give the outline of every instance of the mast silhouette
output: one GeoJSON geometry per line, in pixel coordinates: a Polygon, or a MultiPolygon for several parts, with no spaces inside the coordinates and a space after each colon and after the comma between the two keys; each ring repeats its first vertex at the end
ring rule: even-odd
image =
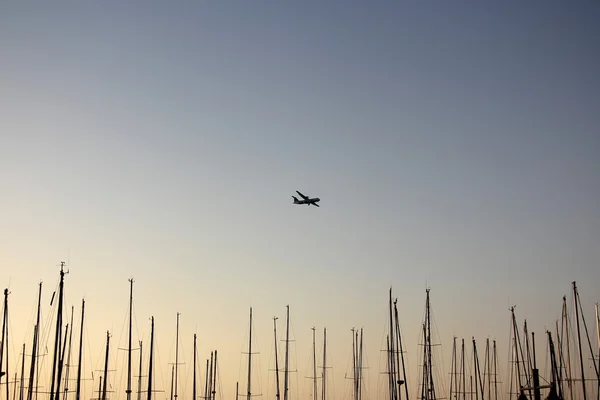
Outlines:
{"type": "Polygon", "coordinates": [[[573,290],[573,295],[574,303],[576,318],[576,324],[578,339],[578,347],[580,360],[581,372],[581,378],[583,394],[583,400],[587,400],[584,369],[582,350],[581,339],[580,327],[579,322],[579,311],[577,299],[577,289],[576,282],[574,281],[572,282],[573,290]]]}
{"type": "Polygon", "coordinates": [[[317,400],[317,384],[316,367],[317,363],[316,362],[316,345],[315,338],[316,328],[312,326],[313,338],[313,399],[317,400]]]}
{"type": "Polygon", "coordinates": [[[279,376],[278,355],[278,349],[277,330],[277,326],[276,322],[278,318],[277,317],[273,317],[274,327],[274,342],[275,360],[275,364],[276,386],[276,399],[279,400],[280,398],[280,387],[279,376]]]}
{"type": "MultiPolygon", "coordinates": [[[[34,377],[35,377],[38,348],[38,341],[40,318],[41,303],[42,283],[41,281],[39,284],[38,298],[37,313],[36,324],[34,328],[34,332],[32,348],[32,357],[29,377],[29,381],[27,395],[27,400],[32,400],[34,383],[34,377]]],[[[0,364],[0,370],[1,368],[1,362],[0,364]]]]}
{"type": "MultiPolygon", "coordinates": [[[[61,261],[58,306],[55,336],[52,370],[52,378],[50,394],[50,400],[55,400],[55,394],[54,392],[56,381],[57,364],[60,364],[60,350],[62,338],[61,337],[62,318],[63,308],[63,300],[64,278],[65,273],[64,268],[65,262],[61,261]]],[[[7,399],[9,398],[7,391],[7,399]]]]}
{"type": "Polygon", "coordinates": [[[327,346],[326,348],[327,340],[326,329],[324,326],[323,333],[323,355],[322,376],[322,400],[326,399],[327,390],[326,392],[326,378],[327,360],[326,356],[327,352],[327,346]]]}
{"type": "Polygon", "coordinates": [[[174,395],[174,399],[176,400],[178,396],[178,367],[179,361],[178,363],[179,335],[179,318],[180,314],[178,311],[177,316],[177,321],[176,342],[176,359],[174,368],[175,372],[174,391],[175,391],[174,395]]]}
{"type": "Polygon", "coordinates": [[[132,310],[133,288],[133,284],[134,280],[132,278],[128,280],[130,284],[129,314],[129,321],[128,344],[128,350],[127,373],[127,381],[126,396],[127,400],[131,400],[131,391],[132,393],[131,385],[132,371],[131,373],[132,361],[132,310]]]}
{"type": "Polygon", "coordinates": [[[289,305],[286,305],[286,331],[285,360],[284,383],[284,400],[288,400],[289,378],[289,305]]]}
{"type": "Polygon", "coordinates": [[[248,367],[247,390],[247,400],[251,400],[251,369],[252,363],[251,365],[252,351],[252,307],[250,307],[249,329],[248,360],[248,367]]]}
{"type": "Polygon", "coordinates": [[[108,373],[109,348],[110,340],[110,334],[108,330],[106,333],[106,348],[105,359],[104,374],[102,390],[102,395],[101,399],[106,400],[107,389],[108,373]]]}
{"type": "Polygon", "coordinates": [[[82,359],[83,342],[84,322],[85,300],[86,299],[82,299],[81,323],[80,330],[79,350],[78,359],[77,381],[76,386],[76,400],[80,400],[81,386],[82,359]]]}
{"type": "Polygon", "coordinates": [[[142,386],[142,373],[143,353],[143,343],[140,339],[139,344],[140,355],[139,358],[138,381],[137,398],[137,400],[141,400],[141,396],[142,390],[141,392],[142,386]]]}
{"type": "Polygon", "coordinates": [[[23,344],[22,353],[22,359],[21,372],[20,385],[20,389],[19,400],[23,400],[24,384],[24,380],[25,360],[25,343],[23,344]]]}
{"type": "Polygon", "coordinates": [[[148,389],[147,400],[151,400],[152,398],[152,390],[153,392],[152,384],[152,380],[153,356],[154,334],[154,318],[152,315],[151,320],[151,329],[150,350],[149,361],[148,384],[148,389]]]}
{"type": "Polygon", "coordinates": [[[9,400],[9,389],[8,356],[8,295],[9,293],[7,287],[4,291],[4,300],[3,317],[1,338],[0,347],[0,383],[2,376],[6,375],[6,399],[9,400]],[[4,371],[2,371],[3,360],[4,356],[4,348],[6,348],[6,367],[4,371]]]}
{"type": "Polygon", "coordinates": [[[65,376],[64,400],[66,400],[68,395],[69,387],[68,389],[69,381],[69,375],[71,364],[71,349],[73,328],[74,306],[72,306],[71,318],[69,326],[70,328],[69,333],[68,346],[68,350],[66,362],[65,367],[66,367],[65,376]]]}
{"type": "Polygon", "coordinates": [[[197,400],[197,384],[196,380],[197,374],[197,346],[196,342],[197,336],[195,333],[193,336],[193,358],[194,356],[193,365],[193,400],[197,400]]]}

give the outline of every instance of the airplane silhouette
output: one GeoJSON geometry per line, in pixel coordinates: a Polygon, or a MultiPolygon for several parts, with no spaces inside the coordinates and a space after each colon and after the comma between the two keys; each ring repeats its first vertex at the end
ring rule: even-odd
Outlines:
{"type": "Polygon", "coordinates": [[[302,197],[302,200],[300,200],[294,196],[292,196],[294,200],[294,204],[300,204],[313,205],[318,207],[320,206],[316,203],[320,201],[320,199],[318,198],[308,198],[310,197],[304,195],[298,191],[295,191],[299,194],[298,195],[302,197]]]}

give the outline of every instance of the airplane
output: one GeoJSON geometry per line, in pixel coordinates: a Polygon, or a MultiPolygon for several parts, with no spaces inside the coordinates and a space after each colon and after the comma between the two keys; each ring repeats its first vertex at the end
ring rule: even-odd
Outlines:
{"type": "Polygon", "coordinates": [[[304,195],[298,191],[295,191],[299,194],[298,195],[302,197],[302,200],[300,200],[294,196],[292,196],[294,200],[294,204],[300,204],[313,205],[318,207],[320,206],[316,203],[320,201],[320,198],[308,198],[310,197],[304,195]]]}

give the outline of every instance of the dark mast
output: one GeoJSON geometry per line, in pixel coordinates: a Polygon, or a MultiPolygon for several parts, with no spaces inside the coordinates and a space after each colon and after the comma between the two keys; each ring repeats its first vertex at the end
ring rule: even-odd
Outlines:
{"type": "Polygon", "coordinates": [[[276,386],[276,399],[279,400],[280,398],[280,390],[279,373],[278,356],[278,352],[277,327],[276,322],[278,318],[277,317],[273,317],[274,325],[274,336],[275,358],[275,364],[276,386]]]}
{"type": "Polygon", "coordinates": [[[29,377],[29,381],[27,395],[27,400],[32,400],[34,383],[34,379],[36,368],[36,363],[38,347],[38,337],[40,318],[41,299],[42,287],[42,282],[40,282],[39,285],[38,299],[37,314],[36,324],[34,328],[34,333],[32,349],[32,357],[29,377]]]}
{"type": "Polygon", "coordinates": [[[126,396],[127,400],[131,400],[131,392],[132,394],[131,385],[131,378],[132,378],[131,374],[132,354],[131,355],[132,349],[132,310],[133,288],[133,283],[134,281],[132,277],[130,280],[129,278],[130,286],[129,317],[129,321],[128,344],[128,364],[127,379],[127,383],[126,396]]]}
{"type": "Polygon", "coordinates": [[[8,371],[8,325],[8,293],[9,295],[8,289],[4,289],[4,301],[3,318],[1,338],[0,347],[0,382],[2,376],[6,375],[7,382],[6,383],[6,399],[9,399],[9,387],[8,380],[9,376],[8,371]],[[7,351],[6,362],[6,370],[2,371],[3,360],[4,356],[4,347],[7,351]]]}
{"type": "MultiPolygon", "coordinates": [[[[63,300],[64,278],[65,273],[63,267],[64,269],[65,262],[61,261],[58,306],[56,326],[55,335],[55,340],[53,357],[52,372],[52,378],[50,394],[50,400],[54,400],[55,396],[54,389],[55,389],[57,368],[60,361],[60,349],[62,341],[61,334],[63,307],[63,300]]],[[[7,398],[8,400],[8,393],[7,398]]]]}
{"type": "Polygon", "coordinates": [[[84,321],[85,299],[82,299],[81,325],[80,330],[79,350],[78,359],[77,381],[76,386],[76,400],[80,400],[81,386],[81,380],[82,358],[83,341],[84,321]]]}

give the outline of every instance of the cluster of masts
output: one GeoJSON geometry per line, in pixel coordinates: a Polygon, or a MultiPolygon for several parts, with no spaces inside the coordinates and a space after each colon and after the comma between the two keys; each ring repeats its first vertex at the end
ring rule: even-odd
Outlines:
{"type": "MultiPolygon", "coordinates": [[[[596,320],[597,346],[594,350],[586,321],[581,310],[581,302],[575,281],[572,285],[576,331],[574,333],[567,309],[566,295],[563,299],[560,323],[556,320],[554,336],[550,330],[546,331],[550,370],[546,379],[540,376],[536,355],[535,334],[529,332],[525,320],[521,339],[515,314],[515,306],[511,307],[510,365],[508,388],[508,395],[516,400],[541,400],[543,390],[547,400],[600,400],[600,368],[596,352],[600,353],[600,317],[596,303],[596,320]],[[585,364],[590,362],[584,353],[591,355],[592,376],[586,376],[585,364]],[[573,334],[578,342],[574,346],[573,334]]],[[[21,369],[14,374],[14,381],[9,382],[8,339],[8,289],[4,289],[4,298],[0,344],[0,384],[7,400],[38,400],[38,394],[48,395],[50,400],[66,400],[68,395],[73,393],[68,384],[72,379],[71,351],[73,336],[73,307],[69,324],[63,321],[65,263],[61,262],[58,296],[53,292],[51,303],[58,301],[52,356],[52,372],[49,392],[41,391],[39,366],[37,361],[40,356],[40,312],[42,283],[39,284],[37,311],[30,356],[29,375],[25,379],[25,343],[22,347],[21,369]]],[[[476,339],[472,338],[472,362],[465,357],[465,339],[460,340],[460,349],[454,336],[452,348],[448,400],[499,400],[498,362],[496,340],[486,339],[484,356],[480,362],[476,339]]],[[[410,400],[405,357],[405,346],[402,340],[397,304],[389,289],[389,332],[386,336],[386,363],[387,387],[385,396],[391,400],[410,400]]],[[[420,357],[418,390],[416,396],[421,400],[446,399],[439,377],[433,371],[441,364],[434,359],[430,289],[426,289],[425,315],[421,335],[423,349],[420,357]]],[[[147,381],[146,391],[142,387],[142,340],[137,349],[132,349],[133,278],[130,283],[126,400],[132,400],[132,350],[139,350],[137,400],[152,400],[154,393],[163,391],[153,387],[154,321],[152,316],[147,381]]],[[[275,369],[275,400],[290,400],[290,361],[290,309],[286,307],[285,349],[281,368],[277,330],[277,317],[273,317],[275,369]],[[283,372],[283,386],[279,374],[283,372]]],[[[364,384],[363,329],[352,328],[352,375],[345,378],[352,380],[352,400],[362,400],[367,390],[364,384]]],[[[216,400],[218,368],[217,351],[212,351],[206,361],[206,375],[203,389],[197,386],[197,357],[196,334],[194,334],[193,399],[216,400]]],[[[312,326],[312,377],[312,399],[327,399],[327,346],[327,329],[323,327],[323,344],[321,366],[317,372],[316,328],[312,326]]],[[[253,337],[252,307],[250,309],[246,393],[240,393],[240,384],[236,383],[236,400],[262,395],[253,392],[252,377],[253,337]]],[[[91,400],[108,400],[109,361],[111,333],[107,330],[104,365],[98,380],[97,390],[91,400]]],[[[85,301],[82,299],[75,395],[76,400],[81,400],[82,362],[85,301]]],[[[175,349],[175,362],[171,364],[170,400],[178,400],[179,334],[179,313],[177,313],[177,329],[175,349]]]]}

